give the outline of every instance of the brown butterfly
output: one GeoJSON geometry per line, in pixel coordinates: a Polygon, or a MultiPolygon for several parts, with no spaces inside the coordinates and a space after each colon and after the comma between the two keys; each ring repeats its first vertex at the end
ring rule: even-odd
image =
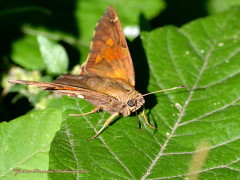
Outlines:
{"type": "MultiPolygon", "coordinates": [[[[31,85],[46,88],[43,90],[48,90],[57,92],[62,95],[66,95],[75,97],[82,98],[97,107],[88,113],[80,114],[69,114],[72,116],[81,116],[91,114],[101,110],[108,111],[111,115],[106,121],[101,129],[91,139],[97,137],[112,120],[118,115],[127,116],[139,109],[145,102],[142,94],[141,94],[135,90],[135,76],[134,69],[130,53],[124,36],[119,18],[114,8],[110,6],[97,24],[90,48],[90,52],[85,63],[82,66],[80,75],[75,76],[73,75],[65,74],[56,79],[53,83],[18,80],[9,80],[10,83],[15,83],[31,85]]],[[[176,87],[166,90],[171,90],[183,87],[184,86],[176,87]]],[[[166,91],[164,89],[156,92],[166,91]]],[[[147,95],[152,93],[148,93],[147,95]]]]}

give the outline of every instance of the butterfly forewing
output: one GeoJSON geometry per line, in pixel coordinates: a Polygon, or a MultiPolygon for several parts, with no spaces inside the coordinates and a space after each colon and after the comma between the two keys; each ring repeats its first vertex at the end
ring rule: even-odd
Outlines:
{"type": "Polygon", "coordinates": [[[134,70],[131,57],[122,29],[120,21],[116,12],[113,7],[109,7],[103,16],[98,23],[96,27],[95,31],[91,45],[91,49],[88,57],[86,62],[83,64],[82,68],[81,75],[91,74],[99,76],[112,78],[115,79],[121,79],[133,86],[135,85],[135,79],[134,70]]]}

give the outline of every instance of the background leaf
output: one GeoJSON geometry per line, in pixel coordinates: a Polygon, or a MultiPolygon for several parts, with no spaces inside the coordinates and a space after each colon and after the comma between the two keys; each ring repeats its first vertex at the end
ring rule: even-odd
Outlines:
{"type": "Polygon", "coordinates": [[[66,52],[64,48],[60,45],[50,40],[43,36],[38,36],[37,39],[40,47],[40,51],[44,62],[46,66],[47,70],[50,74],[61,74],[66,72],[68,65],[68,57],[66,52]]]}
{"type": "Polygon", "coordinates": [[[82,100],[64,97],[63,102],[63,115],[64,121],[51,146],[50,155],[50,169],[85,170],[89,173],[64,174],[50,175],[50,177],[59,179],[66,178],[92,178],[103,177],[119,179],[180,179],[194,175],[200,179],[214,179],[218,177],[225,179],[240,179],[239,172],[239,153],[240,126],[238,108],[240,96],[240,64],[238,63],[240,42],[240,27],[238,18],[240,14],[240,8],[235,8],[222,14],[208,18],[196,20],[178,29],[173,26],[164,27],[142,35],[143,43],[148,61],[149,70],[146,66],[144,71],[149,71],[150,77],[148,89],[151,91],[168,88],[173,85],[187,85],[187,89],[167,92],[160,94],[150,97],[146,97],[146,103],[154,107],[149,109],[148,116],[151,122],[159,128],[155,131],[144,125],[139,135],[136,116],[122,118],[116,121],[97,138],[90,142],[86,140],[97,132],[109,115],[103,112],[81,117],[69,117],[68,114],[88,112],[93,107],[82,100]],[[200,158],[204,153],[204,158],[200,158]]]}
{"type": "Polygon", "coordinates": [[[21,39],[17,40],[19,41],[14,42],[13,47],[12,58],[15,63],[18,64],[27,69],[34,70],[40,70],[44,69],[45,65],[41,57],[41,56],[38,45],[36,36],[28,35],[27,35],[21,39]]]}
{"type": "Polygon", "coordinates": [[[1,142],[0,149],[0,157],[1,167],[0,173],[2,179],[47,179],[47,173],[20,173],[15,176],[16,169],[23,170],[32,170],[36,169],[43,170],[48,170],[48,159],[49,161],[48,153],[50,148],[50,144],[54,136],[56,131],[59,130],[60,125],[62,117],[58,108],[50,108],[45,110],[40,111],[36,111],[24,116],[20,117],[9,123],[1,123],[0,128],[0,138],[1,142]]]}

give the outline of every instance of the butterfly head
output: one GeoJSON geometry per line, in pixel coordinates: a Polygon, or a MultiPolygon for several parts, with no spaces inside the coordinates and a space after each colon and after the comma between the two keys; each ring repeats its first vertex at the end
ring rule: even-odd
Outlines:
{"type": "Polygon", "coordinates": [[[131,114],[131,112],[134,112],[140,108],[145,102],[144,98],[143,98],[142,94],[138,93],[137,91],[133,90],[134,91],[130,91],[128,92],[130,93],[126,94],[124,102],[125,104],[124,109],[123,107],[121,114],[122,112],[123,116],[127,116],[131,114]]]}

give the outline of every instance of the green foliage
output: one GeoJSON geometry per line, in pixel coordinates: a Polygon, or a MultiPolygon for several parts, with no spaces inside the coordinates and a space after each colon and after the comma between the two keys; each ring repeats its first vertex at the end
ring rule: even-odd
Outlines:
{"type": "Polygon", "coordinates": [[[37,38],[39,45],[41,54],[47,70],[49,74],[61,74],[66,72],[68,65],[68,58],[64,48],[56,43],[49,40],[43,36],[38,36],[37,38]]]}
{"type": "Polygon", "coordinates": [[[0,173],[2,179],[47,179],[47,174],[43,173],[20,173],[15,176],[14,174],[18,172],[18,170],[32,170],[36,169],[43,170],[47,170],[49,158],[48,154],[50,147],[50,143],[51,143],[56,131],[60,129],[59,128],[61,123],[61,112],[56,108],[50,108],[45,110],[39,111],[35,111],[14,120],[9,123],[4,122],[0,124],[0,131],[1,133],[0,138],[1,142],[0,155],[1,168],[0,173]]]}
{"type": "Polygon", "coordinates": [[[240,1],[238,0],[211,0],[207,1],[208,12],[211,14],[220,13],[218,12],[223,12],[223,11],[228,9],[234,6],[235,5],[240,5],[240,1]]]}
{"type": "Polygon", "coordinates": [[[41,57],[36,37],[31,35],[26,35],[25,37],[14,42],[13,47],[12,58],[15,63],[25,68],[25,69],[34,70],[42,70],[45,66],[45,65],[41,57]]]}
{"type": "Polygon", "coordinates": [[[163,1],[154,0],[144,1],[135,0],[131,1],[78,1],[74,2],[53,0],[48,3],[32,4],[18,4],[13,8],[8,8],[11,4],[6,4],[6,9],[0,13],[0,19],[5,28],[13,29],[13,24],[21,30],[21,35],[14,33],[11,46],[3,46],[6,54],[0,54],[0,58],[10,57],[14,63],[20,66],[26,70],[11,70],[8,79],[17,79],[22,76],[27,80],[43,80],[48,81],[56,75],[69,71],[77,64],[84,61],[89,51],[90,41],[95,24],[109,5],[115,6],[124,27],[141,24],[141,29],[149,29],[149,32],[141,32],[141,38],[144,52],[140,52],[141,44],[129,43],[131,49],[137,49],[137,53],[131,51],[136,69],[137,86],[143,94],[145,88],[150,92],[182,85],[188,88],[146,96],[146,114],[150,122],[158,128],[154,130],[146,125],[140,111],[139,117],[143,123],[139,133],[138,129],[138,119],[135,115],[116,118],[112,124],[97,138],[91,141],[86,140],[91,137],[100,129],[110,114],[103,112],[81,117],[72,117],[68,114],[79,113],[85,113],[93,109],[92,105],[81,99],[62,96],[62,104],[54,98],[48,98],[48,93],[36,94],[37,90],[20,86],[12,88],[4,84],[4,92],[16,91],[30,99],[34,105],[48,108],[40,111],[33,111],[8,123],[4,122],[0,124],[0,139],[2,143],[0,147],[1,177],[5,179],[97,179],[101,176],[105,179],[212,179],[240,179],[239,153],[240,124],[238,107],[240,96],[240,66],[239,62],[240,54],[240,27],[239,23],[240,7],[233,8],[223,13],[209,17],[192,21],[178,28],[173,25],[151,29],[152,19],[164,9],[163,1]],[[28,170],[56,170],[79,171],[79,173],[31,173],[14,175],[13,169],[28,170]],[[29,70],[39,70],[31,74],[29,70]],[[19,15],[13,17],[13,12],[19,15]],[[145,23],[148,27],[142,27],[145,23]]]}

